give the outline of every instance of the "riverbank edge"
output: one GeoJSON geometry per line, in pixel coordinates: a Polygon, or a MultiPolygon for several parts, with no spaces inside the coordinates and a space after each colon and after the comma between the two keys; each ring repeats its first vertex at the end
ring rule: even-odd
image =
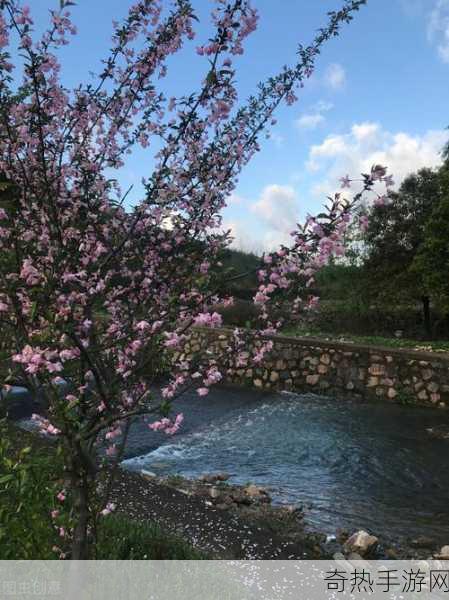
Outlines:
{"type": "MultiPolygon", "coordinates": [[[[308,529],[306,511],[300,506],[272,506],[267,491],[255,485],[240,486],[218,479],[216,475],[208,474],[197,480],[175,477],[160,478],[149,472],[131,472],[119,467],[116,472],[110,499],[116,506],[117,512],[137,522],[154,522],[166,529],[167,533],[176,535],[213,559],[267,560],[272,559],[310,560],[339,558],[343,556],[351,559],[366,558],[394,560],[399,559],[431,559],[439,554],[440,547],[430,539],[422,538],[398,545],[382,539],[359,553],[348,544],[348,539],[358,532],[339,531],[334,539],[330,539],[324,534],[308,529]],[[226,504],[225,496],[232,495],[244,500],[226,504]]],[[[54,440],[35,433],[22,430],[17,424],[9,423],[10,431],[16,433],[20,442],[16,447],[31,446],[33,452],[51,451],[56,446],[54,440]]]]}
{"type": "MultiPolygon", "coordinates": [[[[329,558],[321,546],[323,536],[307,533],[287,540],[278,535],[269,521],[257,524],[239,515],[228,513],[208,504],[195,494],[189,495],[173,487],[170,482],[159,479],[150,481],[141,474],[118,468],[115,473],[109,501],[115,504],[117,513],[137,522],[153,522],[166,530],[168,535],[175,535],[212,559],[314,559],[329,558]]],[[[8,427],[14,451],[27,446],[31,448],[31,452],[52,454],[56,448],[56,440],[31,431],[24,430],[16,423],[8,421],[8,427]]],[[[109,470],[103,483],[107,486],[109,470]]]]}

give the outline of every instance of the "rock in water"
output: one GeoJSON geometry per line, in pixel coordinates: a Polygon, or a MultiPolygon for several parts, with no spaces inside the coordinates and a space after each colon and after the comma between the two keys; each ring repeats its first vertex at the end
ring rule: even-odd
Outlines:
{"type": "Polygon", "coordinates": [[[221,495],[221,491],[216,487],[212,487],[209,492],[211,498],[216,499],[220,497],[221,495]]]}
{"type": "Polygon", "coordinates": [[[140,473],[143,478],[151,480],[152,480],[158,477],[157,476],[154,472],[146,470],[141,470],[140,473]]]}
{"type": "Polygon", "coordinates": [[[220,473],[212,474],[206,474],[200,477],[199,480],[200,481],[204,483],[210,483],[210,484],[214,483],[218,481],[227,481],[230,477],[231,476],[227,473],[221,472],[220,473]]]}
{"type": "Polygon", "coordinates": [[[351,536],[347,540],[344,545],[345,552],[357,553],[364,557],[370,554],[378,544],[378,538],[369,534],[365,531],[362,530],[355,533],[351,536]]]}
{"type": "Polygon", "coordinates": [[[256,485],[252,484],[248,486],[243,490],[247,497],[253,501],[270,503],[271,499],[265,489],[256,485]]]}

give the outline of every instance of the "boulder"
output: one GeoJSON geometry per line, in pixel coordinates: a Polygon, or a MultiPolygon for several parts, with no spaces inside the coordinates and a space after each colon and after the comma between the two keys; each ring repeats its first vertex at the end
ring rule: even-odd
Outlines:
{"type": "Polygon", "coordinates": [[[242,490],[237,489],[232,491],[231,495],[232,501],[239,505],[250,505],[251,503],[251,498],[245,494],[242,490]]]}
{"type": "Polygon", "coordinates": [[[343,529],[338,529],[337,532],[336,538],[339,543],[343,545],[348,539],[350,537],[350,533],[347,531],[343,529]]]}
{"type": "Polygon", "coordinates": [[[13,421],[25,418],[30,418],[33,413],[42,413],[42,405],[25,387],[13,386],[8,393],[0,388],[0,418],[6,417],[13,421]]]}
{"type": "Polygon", "coordinates": [[[360,530],[349,537],[345,543],[344,548],[346,552],[359,554],[363,557],[368,555],[374,550],[378,543],[378,538],[369,534],[366,531],[360,530]]]}
{"type": "Polygon", "coordinates": [[[150,480],[151,480],[158,477],[157,476],[154,472],[146,470],[141,470],[141,472],[140,473],[143,478],[150,480]]]}
{"type": "Polygon", "coordinates": [[[432,539],[428,537],[424,536],[418,536],[417,538],[412,540],[410,544],[412,546],[415,548],[422,549],[428,549],[434,547],[435,545],[432,539]]]}
{"type": "Polygon", "coordinates": [[[245,487],[243,491],[245,495],[253,501],[258,502],[270,502],[271,500],[268,494],[264,488],[252,484],[246,487],[245,487]]]}
{"type": "Polygon", "coordinates": [[[441,426],[436,426],[432,428],[427,428],[426,431],[432,438],[441,439],[449,439],[449,428],[446,424],[441,426]]]}
{"type": "Polygon", "coordinates": [[[215,483],[218,481],[227,481],[230,477],[231,476],[227,473],[222,473],[210,474],[206,474],[200,477],[199,481],[206,483],[211,483],[209,484],[215,483]]]}
{"type": "Polygon", "coordinates": [[[449,545],[445,545],[440,549],[439,553],[435,555],[435,558],[439,560],[449,560],[449,545]]]}
{"type": "Polygon", "coordinates": [[[217,487],[213,487],[209,490],[209,494],[212,499],[216,499],[220,497],[222,494],[222,492],[217,487]]]}

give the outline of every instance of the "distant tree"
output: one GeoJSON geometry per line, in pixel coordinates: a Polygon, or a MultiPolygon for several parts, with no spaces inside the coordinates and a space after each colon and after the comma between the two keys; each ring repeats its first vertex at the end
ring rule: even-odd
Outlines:
{"type": "Polygon", "coordinates": [[[364,292],[370,299],[390,303],[417,301],[422,303],[423,317],[426,334],[431,336],[430,289],[427,278],[422,269],[416,269],[416,258],[422,249],[429,231],[428,226],[429,219],[442,200],[442,187],[438,171],[424,168],[406,178],[397,192],[391,192],[385,202],[378,202],[368,210],[368,221],[363,237],[365,245],[365,258],[364,263],[365,281],[364,292]]]}
{"type": "Polygon", "coordinates": [[[232,281],[230,283],[226,282],[225,286],[222,291],[237,298],[250,299],[255,295],[259,284],[257,277],[257,270],[260,265],[261,259],[255,253],[239,250],[227,248],[223,253],[222,264],[222,269],[229,273],[229,277],[232,281]],[[237,278],[234,277],[238,274],[237,278]]]}
{"type": "Polygon", "coordinates": [[[445,165],[439,171],[441,190],[441,198],[434,208],[425,228],[425,239],[414,261],[414,271],[418,277],[422,278],[425,286],[434,300],[445,313],[449,313],[449,151],[447,146],[446,151],[447,159],[445,165]]]}

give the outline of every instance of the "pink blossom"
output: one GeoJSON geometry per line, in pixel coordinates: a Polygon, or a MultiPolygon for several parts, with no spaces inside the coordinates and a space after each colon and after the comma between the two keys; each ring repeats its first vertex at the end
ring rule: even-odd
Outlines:
{"type": "Polygon", "coordinates": [[[136,324],[136,329],[141,332],[145,332],[146,330],[150,329],[150,324],[146,321],[141,321],[136,324]]]}
{"type": "Polygon", "coordinates": [[[60,430],[53,426],[54,425],[49,424],[46,429],[47,433],[51,435],[58,435],[62,432],[60,430]]]}
{"type": "Polygon", "coordinates": [[[210,328],[216,327],[220,327],[222,324],[222,317],[219,313],[216,312],[212,313],[203,313],[196,316],[193,323],[197,326],[212,327],[210,328]]]}
{"type": "Polygon", "coordinates": [[[263,304],[267,302],[268,298],[265,294],[259,291],[260,292],[257,292],[254,298],[254,303],[257,304],[263,304]]]}
{"type": "Polygon", "coordinates": [[[184,419],[182,412],[176,416],[174,422],[167,418],[164,418],[159,421],[154,422],[148,425],[151,430],[164,432],[168,435],[174,435],[179,429],[184,419]]]}
{"type": "Polygon", "coordinates": [[[352,187],[351,186],[351,180],[349,176],[347,175],[341,178],[340,177],[341,187],[343,189],[352,187]]]}
{"type": "Polygon", "coordinates": [[[174,332],[164,334],[166,335],[165,346],[169,348],[175,348],[179,346],[181,342],[181,338],[174,332]]]}
{"type": "Polygon", "coordinates": [[[62,350],[59,354],[59,356],[63,361],[70,360],[76,358],[78,358],[80,354],[80,350],[77,348],[74,348],[70,349],[66,349],[62,350]]]}
{"type": "Polygon", "coordinates": [[[364,215],[362,215],[359,219],[359,225],[362,231],[366,231],[368,227],[369,223],[368,217],[364,215]]]}
{"type": "Polygon", "coordinates": [[[377,197],[376,197],[373,202],[374,206],[378,206],[381,207],[385,205],[387,200],[387,198],[385,195],[381,195],[377,197]]]}
{"type": "Polygon", "coordinates": [[[103,516],[106,516],[113,512],[116,508],[116,506],[114,503],[108,502],[106,506],[101,512],[100,514],[103,516]]]}
{"type": "Polygon", "coordinates": [[[39,273],[32,263],[31,259],[25,259],[23,262],[20,274],[21,278],[23,278],[28,285],[37,285],[41,281],[41,277],[39,273]]]}
{"type": "Polygon", "coordinates": [[[202,274],[206,274],[208,271],[210,267],[210,263],[206,261],[202,263],[201,263],[200,267],[200,271],[202,274]]]}

